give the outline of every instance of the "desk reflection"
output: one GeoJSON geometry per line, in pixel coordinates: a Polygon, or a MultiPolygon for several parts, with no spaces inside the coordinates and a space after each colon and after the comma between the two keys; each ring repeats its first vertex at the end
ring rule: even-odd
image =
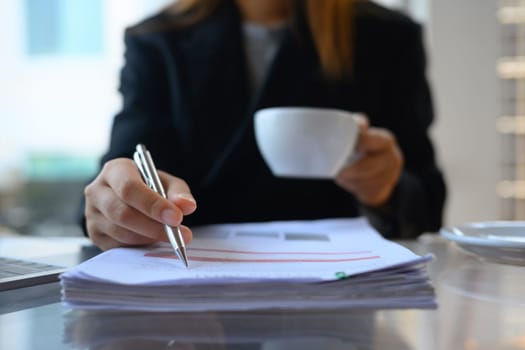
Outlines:
{"type": "Polygon", "coordinates": [[[491,263],[478,260],[474,260],[451,269],[446,269],[439,278],[437,291],[441,306],[439,310],[440,318],[439,327],[441,335],[440,340],[440,349],[510,350],[525,349],[525,272],[524,267],[491,263]]]}
{"type": "Polygon", "coordinates": [[[65,314],[65,327],[64,342],[76,348],[101,349],[228,349],[292,350],[297,349],[355,350],[378,349],[382,348],[379,343],[388,344],[388,349],[397,350],[410,350],[409,346],[394,331],[376,323],[375,311],[351,310],[336,312],[332,311],[322,312],[293,311],[221,313],[160,313],[73,311],[65,314]]]}

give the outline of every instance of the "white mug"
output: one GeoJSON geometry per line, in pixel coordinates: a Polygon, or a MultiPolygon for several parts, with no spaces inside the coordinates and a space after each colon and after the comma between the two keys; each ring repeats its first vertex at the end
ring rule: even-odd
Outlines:
{"type": "Polygon", "coordinates": [[[345,164],[349,163],[352,158],[354,147],[358,137],[359,128],[355,113],[336,109],[301,107],[273,107],[260,110],[255,113],[254,122],[256,141],[263,158],[275,176],[284,177],[326,179],[333,179],[345,164]]]}

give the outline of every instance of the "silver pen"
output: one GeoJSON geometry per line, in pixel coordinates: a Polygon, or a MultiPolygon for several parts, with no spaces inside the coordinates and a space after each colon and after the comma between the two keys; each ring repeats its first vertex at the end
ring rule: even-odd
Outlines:
{"type": "MultiPolygon", "coordinates": [[[[154,191],[161,195],[162,197],[167,198],[167,196],[161,182],[157,171],[150,153],[143,144],[138,144],[134,153],[133,158],[146,184],[154,191]]],[[[182,233],[179,226],[174,228],[164,223],[164,229],[171,244],[178,258],[185,264],[186,268],[188,267],[188,261],[185,244],[182,235],[182,233]]]]}

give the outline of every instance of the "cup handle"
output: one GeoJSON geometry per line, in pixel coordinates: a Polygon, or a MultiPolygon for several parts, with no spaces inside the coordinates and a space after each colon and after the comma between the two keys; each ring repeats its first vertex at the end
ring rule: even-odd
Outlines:
{"type": "Polygon", "coordinates": [[[351,165],[362,158],[363,157],[363,153],[362,152],[354,151],[350,153],[350,154],[344,163],[344,167],[351,165]]]}
{"type": "MultiPolygon", "coordinates": [[[[343,162],[343,167],[345,167],[351,165],[359,160],[363,157],[363,153],[353,150],[348,156],[344,163],[343,162]]],[[[364,113],[356,112],[354,113],[353,114],[354,118],[358,123],[358,119],[362,118],[366,120],[367,126],[368,124],[368,119],[364,113]]],[[[353,147],[354,149],[355,147],[355,143],[353,147]]],[[[359,133],[360,131],[356,132],[359,133]]],[[[359,135],[355,136],[358,137],[359,135]]],[[[357,144],[357,139],[356,142],[357,144]]]]}

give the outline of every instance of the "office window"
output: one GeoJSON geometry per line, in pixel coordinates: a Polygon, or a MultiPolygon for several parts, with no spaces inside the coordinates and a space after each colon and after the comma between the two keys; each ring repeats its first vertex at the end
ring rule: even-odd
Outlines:
{"type": "Polygon", "coordinates": [[[497,120],[497,129],[500,133],[502,138],[502,178],[497,187],[497,193],[502,201],[502,218],[509,220],[525,220],[525,75],[525,23],[525,0],[501,0],[498,14],[498,18],[501,24],[501,58],[498,63],[497,68],[500,77],[502,93],[501,98],[501,115],[497,120]]]}
{"type": "Polygon", "coordinates": [[[123,57],[123,34],[125,28],[156,12],[172,0],[0,0],[0,22],[5,30],[0,31],[0,135],[0,233],[5,229],[23,234],[40,235],[81,235],[76,216],[84,185],[96,174],[99,159],[107,146],[111,119],[121,106],[118,91],[118,77],[123,57]]]}
{"type": "Polygon", "coordinates": [[[103,0],[25,0],[26,51],[30,56],[41,55],[94,55],[103,53],[103,0]]]}

